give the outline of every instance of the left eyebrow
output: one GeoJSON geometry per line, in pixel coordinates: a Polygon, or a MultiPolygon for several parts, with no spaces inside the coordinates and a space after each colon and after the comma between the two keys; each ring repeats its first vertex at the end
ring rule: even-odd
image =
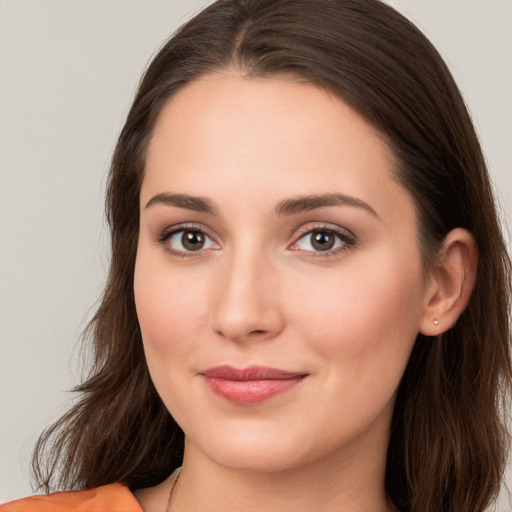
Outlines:
{"type": "Polygon", "coordinates": [[[357,198],[339,193],[333,193],[329,194],[325,194],[300,196],[280,201],[276,207],[276,213],[279,215],[291,215],[306,211],[328,206],[347,206],[361,208],[367,211],[373,216],[378,219],[380,218],[376,211],[367,203],[357,198]]]}

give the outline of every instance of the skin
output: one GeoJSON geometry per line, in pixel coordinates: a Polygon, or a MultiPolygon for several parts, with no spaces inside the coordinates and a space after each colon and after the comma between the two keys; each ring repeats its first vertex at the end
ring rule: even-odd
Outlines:
{"type": "MultiPolygon", "coordinates": [[[[462,267],[471,277],[471,237],[462,230],[454,231],[443,255],[447,270],[438,272],[439,279],[425,279],[421,261],[415,207],[410,195],[394,176],[394,155],[378,133],[340,99],[312,85],[281,78],[247,78],[236,72],[214,73],[184,87],[163,109],[150,144],[141,192],[140,231],[134,282],[136,303],[148,366],[157,390],[187,437],[183,470],[173,498],[172,510],[200,510],[333,511],[391,510],[384,489],[385,456],[396,391],[418,332],[439,332],[459,314],[462,267]],[[238,404],[212,393],[200,371],[224,363],[241,369],[255,364],[307,375],[294,388],[257,404],[238,404]],[[299,197],[336,193],[351,198],[343,203],[278,214],[275,209],[284,201],[299,197]],[[160,200],[165,193],[207,198],[216,212],[202,212],[160,200]],[[334,250],[320,251],[311,243],[311,231],[336,230],[334,250]],[[179,229],[201,230],[206,242],[199,250],[185,250],[179,229]],[[171,229],[179,232],[166,238],[171,229]]],[[[135,493],[146,512],[164,510],[173,476],[158,486],[135,493]]]]}

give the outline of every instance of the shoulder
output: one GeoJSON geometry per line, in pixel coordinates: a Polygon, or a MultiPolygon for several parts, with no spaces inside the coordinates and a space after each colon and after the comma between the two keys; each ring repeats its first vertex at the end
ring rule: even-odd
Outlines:
{"type": "Polygon", "coordinates": [[[87,490],[64,492],[46,495],[37,495],[0,505],[0,512],[143,512],[141,507],[125,483],[115,483],[87,490]]]}

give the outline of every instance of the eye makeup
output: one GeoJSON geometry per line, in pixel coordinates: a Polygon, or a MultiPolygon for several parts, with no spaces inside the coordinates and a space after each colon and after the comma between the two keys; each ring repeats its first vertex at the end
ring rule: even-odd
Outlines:
{"type": "MultiPolygon", "coordinates": [[[[295,242],[288,246],[288,250],[296,251],[316,257],[327,257],[340,254],[356,244],[356,236],[348,230],[338,227],[319,223],[302,230],[297,236],[295,242]]],[[[205,250],[219,250],[221,246],[213,237],[208,234],[203,226],[191,223],[185,223],[166,228],[158,237],[157,241],[170,254],[181,258],[194,257],[201,255],[205,250]]]]}

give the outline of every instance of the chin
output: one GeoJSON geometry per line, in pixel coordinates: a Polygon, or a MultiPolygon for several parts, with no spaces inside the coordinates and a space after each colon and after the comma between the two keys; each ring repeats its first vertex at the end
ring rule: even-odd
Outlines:
{"type": "Polygon", "coordinates": [[[236,432],[220,432],[217,436],[213,431],[206,442],[197,442],[187,437],[186,448],[194,451],[198,449],[208,458],[217,464],[235,470],[253,472],[277,472],[287,470],[311,461],[309,456],[298,449],[301,445],[289,438],[287,440],[281,431],[279,435],[275,433],[256,432],[242,429],[236,432]]]}

